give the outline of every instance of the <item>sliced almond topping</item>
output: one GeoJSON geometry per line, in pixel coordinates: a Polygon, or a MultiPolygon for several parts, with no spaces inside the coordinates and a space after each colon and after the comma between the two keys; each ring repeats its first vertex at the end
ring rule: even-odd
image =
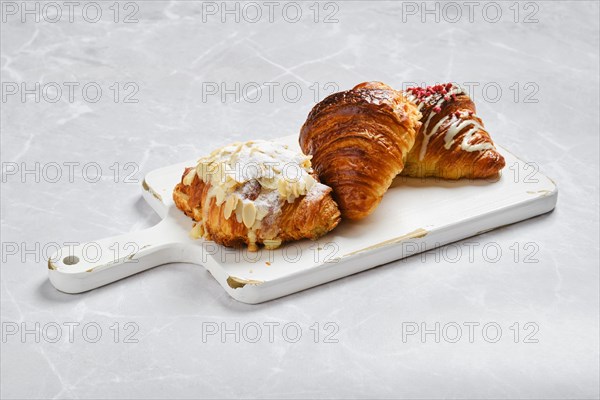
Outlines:
{"type": "Polygon", "coordinates": [[[299,195],[302,195],[306,194],[306,181],[303,179],[299,179],[297,183],[296,183],[298,187],[298,191],[299,195]]]}
{"type": "Polygon", "coordinates": [[[268,189],[278,189],[278,181],[272,178],[261,178],[259,181],[262,187],[268,189]]]}
{"type": "Polygon", "coordinates": [[[235,194],[233,194],[228,197],[225,204],[224,211],[224,215],[225,219],[229,219],[236,205],[236,200],[237,198],[235,194]]]}
{"type": "Polygon", "coordinates": [[[194,168],[192,168],[186,175],[183,180],[183,184],[187,186],[191,185],[195,176],[196,176],[196,169],[194,168]]]}
{"type": "Polygon", "coordinates": [[[251,231],[249,231],[248,234],[248,250],[252,252],[254,252],[258,251],[258,247],[256,244],[256,236],[255,232],[251,231]]]}
{"type": "Polygon", "coordinates": [[[220,186],[217,186],[215,189],[216,203],[217,206],[220,206],[223,202],[225,198],[226,193],[225,192],[220,186]]]}
{"type": "Polygon", "coordinates": [[[239,224],[240,222],[241,224],[242,220],[243,205],[242,201],[238,201],[236,205],[235,211],[236,213],[236,219],[239,224]]]}
{"type": "Polygon", "coordinates": [[[253,202],[249,202],[245,204],[244,203],[243,211],[243,215],[242,217],[244,225],[248,228],[252,227],[255,221],[256,215],[256,210],[255,206],[253,202]]]}
{"type": "Polygon", "coordinates": [[[266,249],[272,250],[277,248],[281,245],[282,241],[280,238],[275,238],[273,239],[267,239],[263,240],[263,244],[264,244],[266,249]]]}
{"type": "Polygon", "coordinates": [[[278,190],[281,196],[283,197],[287,197],[288,192],[287,187],[287,182],[284,180],[286,179],[280,179],[278,183],[278,190]]]}
{"type": "MultiPolygon", "coordinates": [[[[204,218],[208,218],[208,210],[216,203],[226,221],[233,217],[234,213],[238,224],[243,224],[247,229],[249,249],[256,251],[257,236],[265,235],[272,238],[264,241],[266,247],[273,249],[281,246],[282,240],[275,237],[279,231],[276,225],[277,213],[281,213],[285,201],[292,203],[312,189],[318,182],[309,174],[313,173],[311,166],[311,157],[291,152],[284,146],[271,143],[238,142],[212,152],[210,156],[199,159],[195,169],[185,174],[183,184],[191,185],[196,176],[211,187],[202,207],[195,211],[199,216],[203,210],[204,218]],[[294,174],[301,180],[295,181],[286,179],[284,172],[291,172],[284,167],[290,163],[300,170],[300,175],[294,174]]],[[[201,223],[194,227],[194,235],[209,238],[201,223]]]]}
{"type": "Polygon", "coordinates": [[[190,237],[194,239],[198,239],[204,236],[204,231],[203,227],[202,222],[197,222],[189,233],[190,237]]]}
{"type": "Polygon", "coordinates": [[[269,209],[267,207],[263,206],[264,207],[258,207],[257,209],[256,220],[259,222],[263,220],[265,216],[269,213],[269,209]]]}
{"type": "Polygon", "coordinates": [[[310,175],[306,175],[304,178],[304,179],[306,186],[306,190],[307,192],[310,191],[315,184],[316,183],[315,179],[311,176],[310,175]]]}

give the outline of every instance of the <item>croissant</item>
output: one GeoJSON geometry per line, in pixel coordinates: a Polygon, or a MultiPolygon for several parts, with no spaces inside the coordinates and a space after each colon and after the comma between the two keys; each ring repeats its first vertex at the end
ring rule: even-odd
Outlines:
{"type": "Polygon", "coordinates": [[[423,88],[415,87],[406,90],[407,97],[416,103],[422,114],[422,125],[419,131],[413,148],[409,153],[401,175],[416,177],[434,176],[448,179],[471,178],[484,178],[496,176],[505,165],[504,157],[496,150],[489,133],[485,129],[482,120],[477,116],[474,103],[463,89],[451,83],[423,88]]]}
{"type": "Polygon", "coordinates": [[[306,238],[316,239],[335,228],[340,220],[340,211],[331,196],[331,189],[319,182],[311,167],[310,158],[302,154],[291,151],[286,146],[266,141],[253,141],[244,143],[237,143],[224,147],[201,159],[195,168],[187,168],[173,192],[173,198],[177,207],[197,222],[192,230],[191,235],[196,238],[203,237],[229,247],[238,247],[246,243],[249,251],[257,251],[259,243],[270,249],[275,249],[284,242],[306,238]]]}
{"type": "Polygon", "coordinates": [[[334,197],[338,204],[343,217],[356,220],[364,218],[374,211],[396,175],[403,170],[405,157],[412,147],[420,124],[419,120],[421,115],[414,104],[406,99],[402,92],[395,90],[380,82],[364,82],[350,90],[333,94],[314,106],[300,132],[300,145],[305,154],[312,155],[312,163],[321,180],[333,189],[334,197]]]}

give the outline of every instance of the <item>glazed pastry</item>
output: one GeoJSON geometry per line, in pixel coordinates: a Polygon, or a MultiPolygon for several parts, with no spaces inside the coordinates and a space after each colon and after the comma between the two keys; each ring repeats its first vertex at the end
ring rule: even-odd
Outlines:
{"type": "Polygon", "coordinates": [[[364,218],[373,212],[380,202],[395,176],[402,171],[407,154],[414,144],[416,134],[420,126],[420,114],[415,105],[406,99],[403,94],[380,82],[367,82],[358,85],[351,90],[332,94],[316,105],[309,114],[300,134],[300,145],[305,154],[313,155],[312,162],[321,180],[332,188],[343,217],[356,220],[364,218]]]}
{"type": "Polygon", "coordinates": [[[455,85],[450,83],[423,88],[417,87],[406,89],[407,98],[416,103],[419,110],[422,114],[422,126],[419,131],[413,148],[408,155],[405,167],[401,174],[414,177],[434,176],[448,179],[471,178],[484,178],[496,176],[505,165],[504,157],[496,150],[488,132],[484,128],[482,120],[477,116],[474,103],[463,89],[455,85]]]}
{"type": "Polygon", "coordinates": [[[246,244],[250,251],[257,251],[259,243],[270,249],[276,248],[284,242],[306,238],[315,239],[334,229],[340,221],[340,211],[331,196],[331,189],[319,182],[311,167],[310,157],[290,150],[285,145],[264,141],[251,141],[244,143],[235,143],[217,150],[200,160],[195,168],[187,168],[173,193],[173,198],[177,207],[197,222],[192,230],[191,235],[196,238],[202,237],[226,246],[235,247],[246,244]]]}

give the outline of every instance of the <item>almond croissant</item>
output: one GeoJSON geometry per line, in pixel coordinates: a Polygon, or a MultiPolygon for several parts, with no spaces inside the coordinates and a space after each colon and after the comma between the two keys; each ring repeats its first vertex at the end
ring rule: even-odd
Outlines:
{"type": "Polygon", "coordinates": [[[321,180],[333,189],[335,199],[338,203],[343,217],[351,219],[362,219],[374,211],[396,175],[402,171],[407,154],[414,144],[416,133],[420,126],[420,114],[414,104],[407,100],[403,94],[380,82],[365,82],[347,91],[332,94],[316,105],[309,114],[300,134],[300,145],[305,154],[312,155],[313,165],[321,180]]]}
{"type": "Polygon", "coordinates": [[[243,143],[236,143],[217,150],[207,157],[200,159],[196,168],[186,168],[180,183],[174,189],[173,198],[177,207],[197,222],[192,231],[192,236],[205,238],[226,246],[235,247],[246,244],[250,251],[258,251],[258,244],[264,244],[267,249],[277,248],[281,243],[305,238],[315,239],[334,229],[340,221],[340,212],[330,193],[332,189],[318,182],[311,168],[309,157],[289,150],[283,145],[265,141],[255,141],[243,143]]]}
{"type": "Polygon", "coordinates": [[[406,89],[407,98],[416,103],[422,114],[422,126],[418,134],[413,148],[408,155],[405,167],[401,174],[414,177],[435,176],[448,179],[471,178],[484,178],[496,176],[505,165],[505,159],[496,149],[480,118],[475,113],[475,105],[469,96],[458,86],[450,83],[423,88],[417,87],[406,89]]]}

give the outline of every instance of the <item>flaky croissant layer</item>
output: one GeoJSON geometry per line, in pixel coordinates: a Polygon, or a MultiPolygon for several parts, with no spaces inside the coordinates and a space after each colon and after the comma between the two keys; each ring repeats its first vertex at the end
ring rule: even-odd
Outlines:
{"type": "Polygon", "coordinates": [[[306,238],[315,239],[335,228],[340,220],[340,211],[331,196],[331,188],[321,184],[310,167],[310,158],[289,150],[285,146],[271,142],[255,141],[226,146],[201,159],[196,167],[186,169],[179,184],[174,189],[173,198],[177,207],[197,222],[192,232],[193,237],[202,237],[230,247],[246,244],[250,251],[257,251],[259,243],[270,249],[276,248],[284,242],[306,238]]]}
{"type": "Polygon", "coordinates": [[[405,167],[401,174],[414,177],[424,177],[431,176],[449,179],[472,178],[486,178],[496,176],[505,165],[504,157],[497,151],[489,134],[485,129],[482,121],[476,114],[475,104],[464,90],[455,84],[449,84],[431,86],[423,88],[417,87],[406,89],[407,97],[416,104],[422,115],[422,125],[417,135],[415,143],[408,155],[405,167]]]}
{"type": "Polygon", "coordinates": [[[405,158],[412,147],[420,124],[419,120],[421,116],[414,104],[406,99],[403,94],[380,82],[365,82],[347,91],[332,94],[316,105],[309,114],[300,134],[300,146],[305,153],[313,156],[312,163],[321,180],[333,189],[335,199],[338,203],[343,217],[351,219],[363,219],[375,210],[395,176],[403,170],[405,158]]]}

